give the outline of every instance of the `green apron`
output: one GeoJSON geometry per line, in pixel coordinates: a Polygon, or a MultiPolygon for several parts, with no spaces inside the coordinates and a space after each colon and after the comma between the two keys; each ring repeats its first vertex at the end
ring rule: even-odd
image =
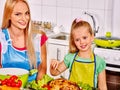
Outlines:
{"type": "Polygon", "coordinates": [[[88,62],[84,62],[82,61],[76,60],[76,57],[78,53],[76,53],[74,57],[73,64],[72,62],[72,67],[70,71],[70,74],[69,79],[72,81],[77,82],[81,82],[89,84],[91,87],[95,87],[95,78],[96,64],[96,58],[94,54],[92,54],[92,60],[88,62]]]}

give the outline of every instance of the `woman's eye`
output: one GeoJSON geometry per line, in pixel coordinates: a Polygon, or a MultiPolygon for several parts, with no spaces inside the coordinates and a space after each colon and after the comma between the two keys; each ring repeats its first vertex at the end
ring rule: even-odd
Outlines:
{"type": "Polygon", "coordinates": [[[79,39],[75,39],[75,41],[79,41],[79,39]]]}
{"type": "Polygon", "coordinates": [[[21,14],[19,13],[14,14],[17,16],[18,16],[21,14]]]}

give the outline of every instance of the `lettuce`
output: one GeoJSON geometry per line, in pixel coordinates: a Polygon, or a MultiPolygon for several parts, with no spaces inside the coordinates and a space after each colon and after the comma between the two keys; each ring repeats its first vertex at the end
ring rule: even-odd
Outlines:
{"type": "Polygon", "coordinates": [[[81,90],[93,90],[93,88],[88,84],[80,82],[76,83],[79,84],[77,85],[83,89],[81,90]]]}
{"type": "Polygon", "coordinates": [[[36,90],[48,90],[46,88],[42,88],[42,86],[55,79],[53,79],[53,78],[46,74],[45,74],[42,79],[37,81],[37,84],[35,80],[32,81],[27,83],[26,88],[30,88],[36,90]]]}
{"type": "Polygon", "coordinates": [[[50,77],[50,76],[46,74],[47,75],[44,75],[42,79],[38,81],[38,85],[41,87],[49,82],[49,81],[54,80],[54,79],[50,77]]]}

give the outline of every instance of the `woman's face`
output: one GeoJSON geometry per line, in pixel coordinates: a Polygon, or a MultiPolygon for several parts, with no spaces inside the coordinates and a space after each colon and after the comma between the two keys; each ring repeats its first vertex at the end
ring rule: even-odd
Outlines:
{"type": "Polygon", "coordinates": [[[16,27],[14,28],[22,29],[22,30],[26,28],[28,24],[30,18],[29,11],[28,7],[27,6],[24,2],[20,1],[14,6],[14,8],[10,18],[11,22],[11,27],[16,27]]]}
{"type": "Polygon", "coordinates": [[[90,34],[90,31],[89,33],[88,28],[83,26],[84,27],[80,27],[74,30],[73,34],[74,42],[76,46],[80,51],[84,51],[91,50],[91,45],[94,39],[94,36],[90,34]]]}

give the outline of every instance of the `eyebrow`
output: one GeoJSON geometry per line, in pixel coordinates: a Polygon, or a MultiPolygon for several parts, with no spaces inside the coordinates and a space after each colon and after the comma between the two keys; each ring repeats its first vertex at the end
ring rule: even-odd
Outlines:
{"type": "MultiPolygon", "coordinates": [[[[13,13],[21,13],[23,12],[17,11],[13,11],[13,13]]],[[[30,11],[28,10],[29,11],[25,11],[25,13],[30,11]]]]}

